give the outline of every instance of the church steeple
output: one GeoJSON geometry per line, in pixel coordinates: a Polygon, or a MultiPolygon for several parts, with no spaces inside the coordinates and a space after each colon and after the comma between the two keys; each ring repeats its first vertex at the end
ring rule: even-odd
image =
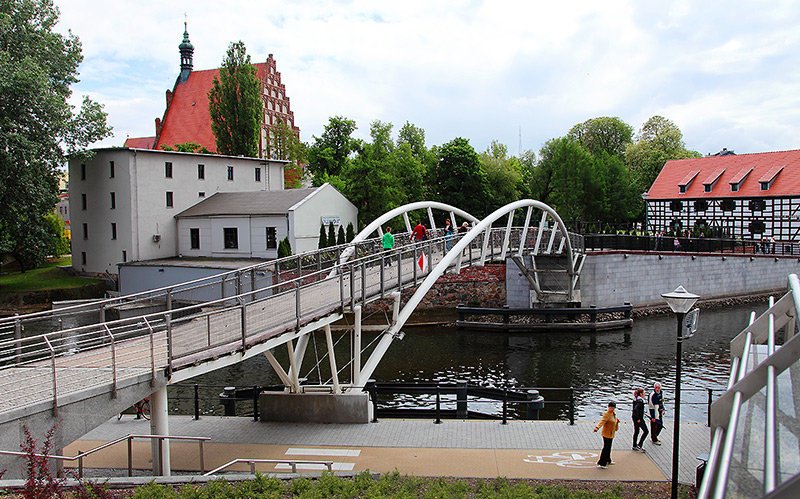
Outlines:
{"type": "Polygon", "coordinates": [[[192,44],[190,43],[187,24],[185,20],[185,30],[183,36],[183,40],[179,47],[181,62],[181,70],[179,78],[179,82],[184,82],[188,79],[193,67],[193,56],[194,48],[192,44]]]}

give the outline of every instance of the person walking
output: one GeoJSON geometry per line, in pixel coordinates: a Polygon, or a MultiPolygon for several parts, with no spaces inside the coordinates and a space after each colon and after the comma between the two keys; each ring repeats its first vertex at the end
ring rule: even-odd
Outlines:
{"type": "Polygon", "coordinates": [[[632,420],[634,424],[633,443],[632,450],[636,451],[645,452],[643,448],[643,444],[649,432],[644,420],[645,402],[645,392],[643,388],[639,388],[634,391],[634,400],[632,406],[632,420]],[[642,433],[637,445],[637,439],[640,429],[642,433]]]}
{"type": "Polygon", "coordinates": [[[605,469],[609,465],[613,465],[614,463],[611,458],[611,449],[615,432],[618,430],[620,421],[615,414],[616,403],[612,401],[608,403],[608,408],[604,413],[600,421],[595,428],[593,432],[597,432],[602,426],[602,435],[604,445],[597,463],[597,467],[605,469]]]}
{"type": "Polygon", "coordinates": [[[656,382],[654,385],[654,390],[648,398],[648,404],[650,416],[651,428],[651,432],[650,434],[652,443],[656,445],[662,445],[658,437],[659,434],[663,428],[663,415],[665,412],[663,401],[663,396],[660,383],[656,382]]]}
{"type": "Polygon", "coordinates": [[[446,219],[445,229],[444,233],[445,239],[445,244],[446,250],[449,250],[451,246],[451,241],[454,234],[453,227],[449,219],[446,219]]]}
{"type": "MultiPolygon", "coordinates": [[[[384,252],[389,253],[393,248],[395,241],[392,231],[391,226],[387,226],[381,240],[384,252]]],[[[391,258],[390,254],[386,256],[386,265],[389,266],[391,265],[391,258]]]]}
{"type": "Polygon", "coordinates": [[[413,229],[411,234],[411,238],[412,242],[420,242],[427,239],[427,231],[424,225],[420,221],[413,229]]]}

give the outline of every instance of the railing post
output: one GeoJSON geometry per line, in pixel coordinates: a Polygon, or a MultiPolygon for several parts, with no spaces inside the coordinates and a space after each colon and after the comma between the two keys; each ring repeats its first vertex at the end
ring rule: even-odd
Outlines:
{"type": "Polygon", "coordinates": [[[247,345],[246,342],[247,333],[246,320],[247,319],[246,314],[246,305],[244,300],[239,296],[240,306],[241,328],[241,339],[242,349],[245,350],[247,345]]]}
{"type": "Polygon", "coordinates": [[[144,323],[148,329],[150,346],[151,370],[151,374],[150,387],[155,386],[155,370],[154,347],[154,334],[153,329],[149,323],[146,317],[143,317],[144,323]]]}
{"type": "Polygon", "coordinates": [[[194,397],[194,420],[199,420],[200,416],[199,407],[199,386],[196,382],[193,386],[194,397]]]}
{"type": "Polygon", "coordinates": [[[203,474],[205,473],[204,449],[204,440],[200,439],[199,441],[198,439],[199,449],[199,457],[200,469],[200,473],[203,474]]]}
{"type": "Polygon", "coordinates": [[[111,340],[111,350],[112,384],[112,397],[117,399],[117,385],[116,364],[115,339],[113,335],[107,325],[104,325],[105,330],[111,340]]]}
{"type": "Polygon", "coordinates": [[[295,282],[295,287],[296,317],[296,331],[300,331],[301,304],[300,297],[300,286],[299,282],[295,282]]]}
{"type": "Polygon", "coordinates": [[[412,261],[413,273],[413,278],[414,286],[418,286],[418,266],[417,261],[418,257],[417,254],[418,252],[416,246],[413,246],[413,257],[412,261]]]}
{"type": "Polygon", "coordinates": [[[569,405],[569,417],[570,425],[575,425],[575,405],[574,388],[570,386],[569,405]]]}
{"type": "Polygon", "coordinates": [[[504,387],[503,391],[503,395],[502,418],[502,423],[500,423],[504,425],[507,424],[508,396],[508,389],[504,387]]]}
{"type": "MultiPolygon", "coordinates": [[[[167,377],[171,376],[173,360],[173,342],[172,337],[171,314],[169,311],[172,309],[172,303],[171,288],[167,293],[166,299],[168,312],[165,315],[165,319],[167,335],[167,350],[168,358],[167,377]]],[[[223,279],[223,298],[224,296],[224,277],[223,279]]]]}
{"type": "Polygon", "coordinates": [[[349,267],[350,283],[350,307],[352,310],[355,305],[355,266],[351,264],[349,267]]]}
{"type": "Polygon", "coordinates": [[[711,388],[707,388],[707,426],[711,428],[711,416],[712,396],[712,390],[711,388]]]}
{"type": "Polygon", "coordinates": [[[441,385],[437,384],[436,389],[436,419],[434,423],[435,424],[442,424],[440,410],[441,412],[440,399],[440,386],[441,385]]]}
{"type": "Polygon", "coordinates": [[[361,303],[365,302],[366,298],[366,262],[362,261],[361,266],[361,303]]]}
{"type": "Polygon", "coordinates": [[[340,313],[344,314],[344,306],[345,302],[344,295],[344,280],[342,270],[340,267],[337,273],[339,282],[340,298],[340,313]]]}
{"type": "Polygon", "coordinates": [[[385,263],[385,258],[383,254],[381,254],[380,259],[380,274],[379,272],[380,278],[380,296],[382,300],[385,295],[385,271],[384,267],[385,263]]]}
{"type": "Polygon", "coordinates": [[[14,331],[14,337],[16,341],[16,362],[21,362],[22,350],[21,344],[22,332],[22,326],[19,318],[19,314],[15,314],[14,331]]]}
{"type": "Polygon", "coordinates": [[[82,451],[78,450],[78,477],[81,478],[83,477],[83,462],[82,451]]]}
{"type": "Polygon", "coordinates": [[[258,422],[259,418],[259,393],[258,386],[253,386],[253,395],[252,393],[253,403],[254,421],[258,422]]]}
{"type": "Polygon", "coordinates": [[[129,436],[128,435],[127,442],[127,454],[128,476],[132,478],[132,441],[133,437],[129,436]]]}
{"type": "Polygon", "coordinates": [[[464,380],[460,380],[456,382],[458,386],[456,390],[456,400],[457,398],[456,407],[456,417],[462,419],[468,419],[468,409],[467,405],[468,395],[468,382],[464,380]]]}

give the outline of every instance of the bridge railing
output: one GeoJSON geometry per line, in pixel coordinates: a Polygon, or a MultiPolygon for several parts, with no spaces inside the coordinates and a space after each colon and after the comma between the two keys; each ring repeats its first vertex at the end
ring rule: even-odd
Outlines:
{"type": "Polygon", "coordinates": [[[710,418],[712,430],[712,443],[703,481],[698,494],[700,498],[723,498],[729,491],[742,496],[796,497],[800,491],[800,468],[798,464],[796,445],[793,451],[788,441],[798,442],[796,430],[800,424],[798,417],[797,394],[793,392],[792,384],[800,365],[800,335],[795,334],[797,318],[800,313],[800,279],[792,273],[788,280],[789,291],[776,302],[770,299],[770,308],[756,319],[752,313],[750,324],[731,341],[731,371],[727,391],[712,404],[710,418]],[[787,393],[779,393],[778,386],[780,378],[787,393]],[[781,328],[785,342],[778,344],[781,328]],[[743,446],[740,453],[735,452],[739,446],[743,446]]]}
{"type": "Polygon", "coordinates": [[[685,252],[763,255],[773,255],[796,256],[800,255],[800,243],[788,241],[771,241],[759,239],[736,239],[696,238],[667,236],[645,235],[611,234],[585,234],[583,237],[585,241],[586,249],[590,251],[617,250],[671,252],[685,252]]]}

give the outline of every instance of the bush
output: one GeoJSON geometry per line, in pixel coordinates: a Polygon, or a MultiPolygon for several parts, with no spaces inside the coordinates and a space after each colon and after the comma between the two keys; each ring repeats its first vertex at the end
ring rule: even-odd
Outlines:
{"type": "Polygon", "coordinates": [[[320,227],[319,236],[318,249],[323,249],[327,247],[328,246],[328,242],[326,234],[326,232],[324,224],[321,224],[320,227]]]}

